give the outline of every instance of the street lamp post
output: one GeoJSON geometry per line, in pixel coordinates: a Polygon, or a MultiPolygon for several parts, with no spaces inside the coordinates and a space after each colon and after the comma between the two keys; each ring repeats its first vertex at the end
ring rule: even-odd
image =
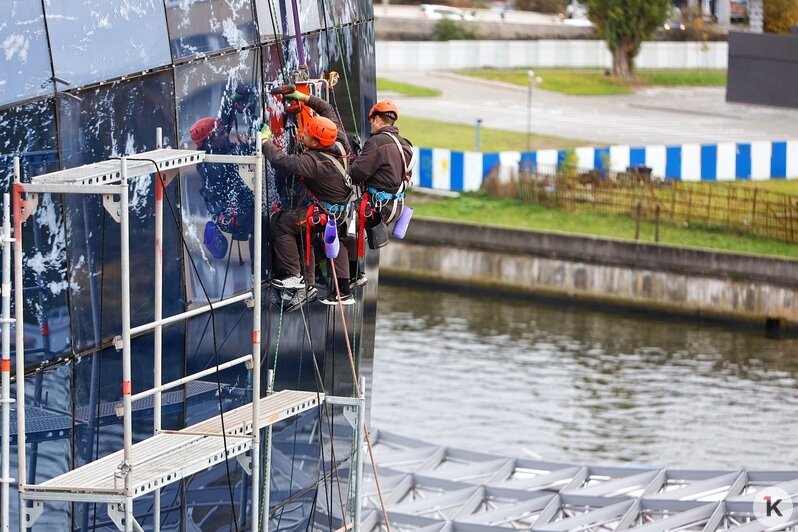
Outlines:
{"type": "Polygon", "coordinates": [[[531,152],[531,134],[532,112],[532,91],[535,77],[534,79],[535,74],[533,70],[528,70],[528,84],[527,107],[527,152],[531,152]]]}

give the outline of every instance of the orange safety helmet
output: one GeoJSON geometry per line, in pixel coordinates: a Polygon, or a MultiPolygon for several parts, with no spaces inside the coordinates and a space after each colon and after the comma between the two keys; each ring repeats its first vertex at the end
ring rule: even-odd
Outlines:
{"type": "Polygon", "coordinates": [[[327,118],[320,116],[315,116],[310,119],[304,130],[312,137],[319,141],[322,147],[330,147],[335,143],[338,131],[337,127],[333,121],[327,118]]]}
{"type": "Polygon", "coordinates": [[[390,100],[383,100],[376,103],[370,110],[368,116],[370,120],[375,114],[385,114],[389,115],[392,114],[393,121],[398,120],[399,115],[397,106],[390,100]]]}
{"type": "Polygon", "coordinates": [[[193,142],[199,146],[203,144],[214,132],[219,132],[223,131],[224,126],[221,120],[215,117],[206,117],[200,119],[191,126],[190,131],[190,136],[193,142]]]}

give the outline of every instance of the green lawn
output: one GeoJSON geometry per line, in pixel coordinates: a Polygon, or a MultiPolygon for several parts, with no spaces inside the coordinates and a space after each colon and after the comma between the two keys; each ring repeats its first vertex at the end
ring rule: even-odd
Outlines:
{"type": "MultiPolygon", "coordinates": [[[[608,76],[603,69],[553,69],[535,68],[534,72],[535,78],[541,78],[534,87],[571,95],[601,95],[628,94],[636,88],[651,86],[724,86],[726,82],[726,70],[675,69],[639,70],[634,80],[627,82],[608,76]]],[[[529,87],[529,69],[500,70],[496,69],[470,69],[458,71],[459,74],[529,87]]]]}
{"type": "Polygon", "coordinates": [[[431,88],[423,87],[391,80],[384,78],[377,78],[377,91],[389,91],[398,93],[405,96],[422,97],[432,97],[439,96],[442,94],[440,90],[431,88]]]}
{"type": "MultiPolygon", "coordinates": [[[[399,128],[402,135],[411,140],[416,147],[431,147],[449,149],[457,151],[475,151],[476,126],[472,125],[455,124],[404,116],[396,124],[399,128]]],[[[587,141],[534,134],[529,137],[524,133],[480,127],[480,151],[485,152],[512,151],[526,151],[529,145],[532,150],[547,149],[565,149],[582,146],[587,146],[593,144],[587,141]]]]}
{"type": "MultiPolygon", "coordinates": [[[[517,200],[505,200],[492,198],[480,193],[467,193],[457,198],[433,199],[416,194],[409,197],[409,204],[414,207],[416,216],[474,222],[490,225],[551,231],[633,240],[635,229],[635,221],[627,216],[580,213],[525,204],[517,200]]],[[[726,233],[693,228],[689,229],[660,224],[660,243],[679,246],[685,246],[786,257],[798,259],[798,246],[789,244],[726,233]]],[[[640,242],[654,242],[655,227],[653,223],[641,223],[640,242]]]]}

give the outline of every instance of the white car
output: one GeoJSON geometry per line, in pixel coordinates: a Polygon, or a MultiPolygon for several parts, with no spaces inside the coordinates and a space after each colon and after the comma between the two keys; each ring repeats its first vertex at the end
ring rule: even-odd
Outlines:
{"type": "Polygon", "coordinates": [[[457,8],[448,6],[427,4],[421,4],[420,9],[420,17],[432,20],[438,20],[446,18],[451,20],[462,21],[473,20],[473,16],[457,8]]]}

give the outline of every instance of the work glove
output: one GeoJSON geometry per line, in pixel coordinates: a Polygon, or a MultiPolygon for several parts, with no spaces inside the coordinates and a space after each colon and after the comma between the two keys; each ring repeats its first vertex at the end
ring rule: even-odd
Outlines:
{"type": "Polygon", "coordinates": [[[285,100],[286,99],[291,99],[295,100],[302,101],[302,102],[307,101],[308,97],[309,96],[297,90],[295,90],[292,92],[284,95],[285,100]]]}
{"type": "Polygon", "coordinates": [[[260,130],[261,136],[261,140],[263,141],[267,141],[272,138],[272,133],[270,128],[268,124],[264,123],[260,130]]]}

